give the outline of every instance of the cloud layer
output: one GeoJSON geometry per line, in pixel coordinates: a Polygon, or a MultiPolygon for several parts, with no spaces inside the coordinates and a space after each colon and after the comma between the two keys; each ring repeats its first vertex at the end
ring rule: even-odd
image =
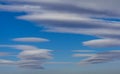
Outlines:
{"type": "Polygon", "coordinates": [[[104,40],[98,40],[88,41],[83,43],[84,45],[89,46],[95,46],[95,47],[99,46],[99,47],[104,45],[104,47],[111,46],[119,46],[120,44],[113,42],[117,39],[119,42],[120,40],[120,33],[119,35],[120,29],[120,25],[119,21],[105,20],[102,18],[109,19],[119,19],[120,15],[120,11],[118,7],[120,6],[119,3],[120,1],[118,0],[105,0],[107,1],[102,0],[98,1],[94,0],[89,1],[89,0],[50,0],[33,0],[35,1],[29,0],[20,1],[16,0],[5,0],[7,1],[2,0],[0,1],[7,4],[1,4],[0,6],[0,10],[3,11],[21,12],[25,12],[26,14],[27,15],[18,16],[15,18],[29,21],[33,21],[45,27],[47,29],[44,31],[55,32],[70,33],[83,34],[92,35],[102,39],[104,40]],[[108,40],[108,38],[111,43],[107,43],[108,40]],[[95,45],[93,45],[93,42],[93,41],[97,44],[95,45]],[[101,41],[103,42],[101,45],[101,41]],[[97,45],[98,43],[100,45],[97,45]],[[106,3],[108,4],[105,4],[106,3]]]}

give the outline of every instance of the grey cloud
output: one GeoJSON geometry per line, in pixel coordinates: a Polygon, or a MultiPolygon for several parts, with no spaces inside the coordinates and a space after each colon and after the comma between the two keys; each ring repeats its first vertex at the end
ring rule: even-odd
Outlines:
{"type": "Polygon", "coordinates": [[[99,53],[95,55],[84,60],[79,63],[81,64],[95,64],[102,63],[111,62],[115,61],[120,60],[120,52],[114,51],[107,51],[109,52],[105,52],[99,53]]]}
{"type": "Polygon", "coordinates": [[[37,60],[20,60],[22,61],[18,61],[18,63],[17,63],[19,67],[31,69],[43,69],[43,61],[37,60]]]}

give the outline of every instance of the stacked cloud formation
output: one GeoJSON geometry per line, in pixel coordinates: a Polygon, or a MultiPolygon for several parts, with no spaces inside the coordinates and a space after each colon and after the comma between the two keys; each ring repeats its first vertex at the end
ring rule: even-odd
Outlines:
{"type": "Polygon", "coordinates": [[[16,61],[2,60],[0,60],[0,64],[12,64],[17,65],[21,67],[33,69],[43,69],[43,64],[48,60],[52,58],[51,51],[52,53],[52,50],[44,49],[40,49],[36,47],[27,45],[1,45],[0,47],[8,47],[21,50],[22,52],[17,55],[17,57],[21,60],[16,61]]]}

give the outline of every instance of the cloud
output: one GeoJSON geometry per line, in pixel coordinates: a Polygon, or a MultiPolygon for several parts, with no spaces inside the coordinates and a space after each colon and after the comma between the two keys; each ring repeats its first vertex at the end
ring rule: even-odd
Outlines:
{"type": "Polygon", "coordinates": [[[76,53],[71,56],[73,57],[82,58],[91,57],[95,55],[95,51],[93,50],[74,50],[72,51],[76,53]]]}
{"type": "Polygon", "coordinates": [[[80,62],[79,64],[96,64],[110,62],[120,60],[120,52],[114,51],[110,51],[106,52],[98,53],[80,62]]]}
{"type": "Polygon", "coordinates": [[[73,50],[73,52],[85,53],[96,52],[93,50],[73,50]]]}
{"type": "Polygon", "coordinates": [[[94,56],[94,54],[74,54],[73,57],[89,57],[94,56]]]}
{"type": "Polygon", "coordinates": [[[53,58],[51,53],[52,51],[53,50],[44,49],[40,49],[34,46],[26,45],[0,45],[0,47],[7,47],[21,50],[21,52],[16,56],[19,60],[15,62],[17,63],[14,63],[14,64],[24,68],[39,69],[43,69],[43,64],[47,61],[53,58]]]}
{"type": "Polygon", "coordinates": [[[50,40],[43,38],[31,37],[25,37],[23,38],[17,38],[13,39],[13,41],[24,42],[48,42],[50,40]]]}
{"type": "Polygon", "coordinates": [[[120,46],[120,41],[119,43],[120,40],[118,39],[99,39],[95,40],[87,41],[83,43],[85,46],[98,47],[109,47],[120,46]]]}
{"type": "Polygon", "coordinates": [[[21,60],[18,62],[18,65],[21,67],[27,68],[38,69],[42,69],[43,68],[42,65],[48,60],[52,58],[52,56],[50,52],[52,51],[50,50],[40,49],[42,50],[29,50],[21,52],[18,56],[21,60]]]}
{"type": "MultiPolygon", "coordinates": [[[[86,0],[85,1],[81,0],[75,0],[77,1],[71,0],[63,0],[65,1],[61,0],[33,0],[35,1],[29,0],[20,1],[16,0],[6,0],[5,2],[7,2],[13,4],[23,4],[32,5],[36,5],[40,6],[44,9],[54,11],[65,12],[67,11],[68,13],[72,12],[76,13],[76,12],[80,14],[84,14],[89,15],[87,14],[92,15],[97,15],[101,16],[99,15],[105,16],[103,15],[112,16],[117,16],[119,15],[119,9],[116,7],[119,7],[119,2],[118,0],[112,1],[114,0],[108,0],[104,1],[104,0],[99,1],[93,0],[92,1],[86,0]],[[105,3],[109,3],[107,5],[103,4],[105,3]],[[118,12],[114,12],[116,9],[118,12]]],[[[5,0],[1,0],[3,3],[4,1],[5,0]]]]}
{"type": "Polygon", "coordinates": [[[0,10],[1,8],[0,12],[1,10],[4,11],[17,12],[26,12],[30,13],[34,11],[35,11],[36,8],[36,11],[40,10],[42,8],[40,6],[36,6],[28,5],[4,5],[0,4],[0,10]],[[8,9],[8,7],[9,7],[9,8],[8,9]],[[29,9],[29,10],[28,11],[28,9],[29,9]],[[34,10],[33,11],[33,9],[34,9],[34,10]]]}
{"type": "Polygon", "coordinates": [[[46,64],[65,64],[63,65],[68,64],[75,64],[75,62],[46,62],[46,64]]]}
{"type": "Polygon", "coordinates": [[[5,52],[0,52],[0,56],[10,56],[12,54],[5,52]]]}
{"type": "Polygon", "coordinates": [[[43,65],[42,61],[38,60],[20,60],[22,61],[18,61],[18,63],[17,63],[19,67],[23,68],[34,69],[44,69],[42,65],[43,65]]]}
{"type": "Polygon", "coordinates": [[[3,11],[21,12],[25,12],[27,14],[20,16],[16,16],[17,19],[20,19],[29,21],[33,21],[38,24],[45,27],[45,30],[43,31],[52,32],[71,33],[79,34],[83,34],[95,36],[103,40],[92,40],[82,43],[85,45],[87,45],[93,47],[100,47],[114,46],[118,46],[119,44],[120,36],[119,31],[120,33],[120,22],[118,21],[112,22],[114,21],[107,20],[103,20],[103,18],[108,19],[118,19],[120,16],[120,11],[118,7],[120,7],[119,3],[120,1],[118,0],[102,0],[98,1],[94,0],[33,0],[26,0],[22,1],[14,0],[5,0],[7,1],[2,0],[0,1],[7,4],[1,4],[0,6],[0,10],[3,11]],[[116,44],[115,41],[117,38],[118,42],[116,44]],[[93,43],[95,42],[96,44],[94,45],[93,43]],[[107,5],[105,4],[106,2],[107,4],[107,5]],[[110,43],[107,42],[111,41],[110,42],[110,43]],[[98,18],[100,19],[97,19],[98,18]]]}
{"type": "MultiPolygon", "coordinates": [[[[66,33],[83,34],[95,36],[99,38],[99,39],[87,41],[83,42],[83,45],[93,47],[105,47],[116,46],[120,46],[120,21],[115,21],[105,20],[102,18],[109,19],[116,19],[120,18],[120,8],[119,10],[120,5],[120,1],[118,0],[5,0],[0,0],[0,2],[6,3],[0,5],[0,9],[1,11],[18,12],[23,12],[27,13],[21,16],[16,16],[17,19],[22,20],[33,21],[38,24],[45,27],[45,30],[43,31],[50,32],[57,32],[66,33]]],[[[21,60],[20,59],[19,63],[21,67],[34,68],[42,68],[43,62],[51,58],[50,52],[52,52],[50,50],[42,49],[37,48],[37,47],[25,45],[0,45],[0,47],[9,47],[21,50],[22,51],[18,56],[21,60]],[[39,63],[39,65],[38,65],[34,63],[39,63]]],[[[97,63],[102,63],[111,61],[115,60],[119,60],[120,53],[119,52],[112,51],[108,52],[95,54],[76,54],[72,56],[79,57],[91,57],[82,61],[85,63],[92,63],[90,64],[97,63]]],[[[21,38],[23,39],[15,39],[15,41],[37,41],[35,40],[29,39],[25,39],[21,38]]]]}
{"type": "Polygon", "coordinates": [[[23,50],[38,50],[38,48],[34,46],[28,45],[0,45],[0,47],[5,47],[17,49],[25,51],[23,50]]]}
{"type": "Polygon", "coordinates": [[[48,59],[52,58],[50,53],[48,53],[52,51],[50,50],[45,49],[42,49],[38,50],[27,50],[20,53],[19,57],[22,59],[28,60],[27,59],[35,60],[48,59]]]}
{"type": "Polygon", "coordinates": [[[0,59],[0,64],[6,64],[4,65],[8,64],[6,65],[12,65],[16,63],[13,61],[8,60],[4,60],[0,59]]]}

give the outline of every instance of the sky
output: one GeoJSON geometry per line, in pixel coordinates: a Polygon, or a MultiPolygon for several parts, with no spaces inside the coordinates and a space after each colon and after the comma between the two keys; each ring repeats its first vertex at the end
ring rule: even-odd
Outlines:
{"type": "Polygon", "coordinates": [[[119,74],[120,64],[120,11],[119,6],[120,0],[0,0],[0,73],[5,74],[114,74],[119,74]]]}

